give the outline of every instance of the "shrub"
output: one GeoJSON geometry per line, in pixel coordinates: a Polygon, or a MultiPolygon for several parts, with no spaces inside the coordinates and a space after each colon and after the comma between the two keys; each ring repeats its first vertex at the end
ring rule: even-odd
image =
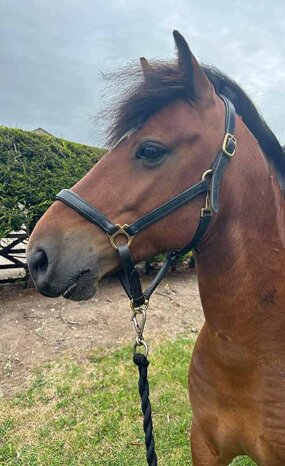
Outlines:
{"type": "Polygon", "coordinates": [[[37,221],[52,203],[57,192],[64,187],[70,187],[86,173],[98,160],[104,152],[102,149],[78,144],[50,136],[39,135],[21,130],[0,127],[0,238],[12,230],[19,230],[23,224],[31,231],[37,221]]]}

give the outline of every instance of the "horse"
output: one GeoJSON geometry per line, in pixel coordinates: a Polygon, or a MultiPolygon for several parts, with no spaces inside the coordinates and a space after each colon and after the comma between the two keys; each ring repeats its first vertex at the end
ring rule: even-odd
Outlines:
{"type": "Polygon", "coordinates": [[[246,454],[261,466],[280,466],[285,464],[285,266],[285,220],[284,187],[285,159],[282,147],[244,92],[229,78],[215,69],[199,64],[183,36],[174,30],[177,58],[176,63],[164,62],[151,63],[141,57],[141,79],[136,70],[128,72],[132,90],[125,93],[115,112],[115,117],[109,131],[110,151],[68,193],[82,205],[81,212],[60,195],[39,221],[30,238],[27,256],[31,274],[39,291],[46,296],[56,297],[62,295],[71,300],[84,300],[94,295],[99,281],[103,276],[122,267],[117,248],[111,247],[110,236],[103,231],[102,224],[109,219],[124,227],[116,227],[110,220],[108,228],[120,236],[124,247],[127,242],[135,263],[162,252],[180,251],[194,238],[205,214],[209,221],[194,249],[200,295],[206,321],[196,341],[189,369],[189,391],[193,414],[190,438],[194,466],[221,466],[229,464],[236,456],[246,454]],[[171,199],[179,199],[192,185],[201,187],[191,199],[149,223],[135,235],[128,233],[129,225],[138,225],[137,219],[150,219],[149,212],[161,212],[161,206],[168,206],[171,199]],[[235,104],[237,114],[229,110],[230,100],[235,104]],[[225,135],[230,117],[232,130],[225,135]]]}

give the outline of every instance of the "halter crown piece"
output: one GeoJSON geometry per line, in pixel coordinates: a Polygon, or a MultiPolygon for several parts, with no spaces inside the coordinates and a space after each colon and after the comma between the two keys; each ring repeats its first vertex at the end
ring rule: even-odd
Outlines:
{"type": "Polygon", "coordinates": [[[144,417],[143,425],[145,433],[146,457],[149,466],[157,466],[157,458],[154,439],[150,400],[149,399],[148,366],[149,362],[147,358],[148,348],[143,335],[149,299],[175,259],[196,248],[200,243],[205,233],[214,212],[218,212],[220,185],[224,171],[230,159],[235,153],[237,143],[234,135],[235,125],[235,109],[232,103],[224,96],[220,96],[225,106],[225,134],[223,143],[210,168],[204,172],[199,182],[188,189],[129,225],[121,225],[112,223],[104,214],[71,190],[63,189],[55,198],[65,203],[91,222],[98,226],[108,235],[112,247],[117,250],[122,264],[122,270],[117,274],[130,300],[131,308],[133,313],[132,318],[136,335],[134,347],[134,354],[133,359],[139,370],[139,390],[142,402],[141,406],[144,417]],[[205,206],[201,209],[200,220],[193,238],[184,248],[168,253],[165,262],[147,289],[143,292],[139,275],[135,267],[130,250],[130,245],[134,236],[145,228],[164,217],[202,193],[206,193],[205,206]],[[125,244],[121,244],[118,238],[125,236],[125,244]],[[138,347],[144,347],[145,355],[138,351],[138,347]]]}
{"type": "Polygon", "coordinates": [[[140,309],[147,306],[150,297],[176,258],[196,248],[202,240],[214,212],[218,212],[220,185],[224,171],[230,159],[234,155],[237,143],[234,135],[235,125],[235,109],[232,103],[225,97],[221,95],[225,108],[225,134],[223,144],[211,166],[202,176],[200,181],[183,192],[145,215],[131,224],[120,225],[112,223],[105,215],[74,192],[68,189],[61,190],[56,196],[56,200],[60,200],[83,216],[88,220],[101,228],[109,237],[112,247],[117,250],[123,267],[118,276],[131,302],[132,309],[140,309]],[[168,253],[165,262],[147,289],[143,292],[139,275],[135,267],[130,250],[130,245],[134,236],[138,233],[196,197],[202,193],[206,193],[206,200],[205,205],[201,210],[200,220],[196,231],[191,241],[182,249],[168,253]],[[126,243],[121,245],[116,239],[125,235],[126,243]]]}

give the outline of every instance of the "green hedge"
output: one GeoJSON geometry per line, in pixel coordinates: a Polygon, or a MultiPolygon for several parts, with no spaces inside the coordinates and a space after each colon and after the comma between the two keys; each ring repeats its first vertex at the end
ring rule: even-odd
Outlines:
{"type": "Polygon", "coordinates": [[[54,200],[55,195],[60,189],[70,187],[86,173],[103,154],[104,150],[93,147],[78,144],[50,136],[38,135],[34,133],[16,129],[12,129],[0,126],[0,238],[5,236],[10,231],[20,229],[24,223],[30,232],[37,221],[54,200]]]}

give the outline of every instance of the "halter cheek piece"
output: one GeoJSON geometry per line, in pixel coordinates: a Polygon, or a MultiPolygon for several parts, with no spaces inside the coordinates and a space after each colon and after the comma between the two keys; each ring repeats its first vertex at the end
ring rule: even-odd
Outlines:
{"type": "Polygon", "coordinates": [[[71,190],[63,189],[57,194],[56,199],[61,201],[76,211],[88,220],[101,228],[109,237],[112,247],[118,251],[122,265],[122,271],[117,274],[131,302],[131,306],[133,310],[147,307],[149,298],[168,270],[174,260],[197,247],[201,241],[205,233],[214,212],[218,212],[219,192],[223,173],[230,159],[235,153],[237,143],[234,135],[235,127],[235,109],[232,103],[224,96],[220,96],[225,106],[225,135],[222,147],[219,151],[212,165],[202,176],[201,181],[142,217],[131,224],[120,225],[112,223],[106,216],[71,190]],[[201,210],[200,220],[194,236],[190,242],[182,249],[168,253],[166,260],[148,288],[143,293],[139,275],[135,267],[129,248],[133,237],[141,231],[190,201],[202,193],[206,193],[206,204],[201,210]],[[126,243],[122,245],[117,240],[118,236],[126,238],[126,243]]]}

